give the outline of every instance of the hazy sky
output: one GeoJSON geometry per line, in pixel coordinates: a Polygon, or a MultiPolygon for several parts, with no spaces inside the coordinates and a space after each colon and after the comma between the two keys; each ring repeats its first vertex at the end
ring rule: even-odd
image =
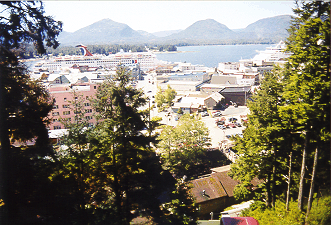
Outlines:
{"type": "Polygon", "coordinates": [[[245,28],[248,25],[260,19],[280,15],[293,15],[292,9],[294,6],[294,1],[285,0],[281,1],[267,1],[262,1],[44,1],[46,15],[50,15],[64,23],[62,30],[72,32],[89,25],[100,20],[108,18],[117,22],[126,24],[135,30],[143,30],[151,33],[159,31],[185,29],[198,20],[213,19],[231,29],[245,28]]]}

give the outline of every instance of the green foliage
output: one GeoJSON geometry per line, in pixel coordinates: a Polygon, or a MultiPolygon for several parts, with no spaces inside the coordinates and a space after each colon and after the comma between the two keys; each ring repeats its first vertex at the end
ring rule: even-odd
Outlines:
{"type": "Polygon", "coordinates": [[[307,223],[311,225],[326,225],[330,224],[331,216],[330,207],[331,209],[331,197],[329,196],[324,196],[326,197],[322,197],[314,199],[310,213],[306,222],[307,223]]]}
{"type": "MultiPolygon", "coordinates": [[[[0,154],[0,178],[1,182],[0,193],[0,197],[4,204],[0,209],[0,223],[5,225],[8,224],[20,224],[13,221],[18,219],[18,211],[16,199],[11,199],[19,190],[8,184],[14,184],[22,179],[21,173],[17,173],[18,176],[11,176],[8,174],[16,168],[15,161],[15,157],[11,157],[13,150],[11,146],[11,141],[18,140],[25,141],[34,138],[38,138],[36,145],[45,147],[48,143],[48,134],[46,126],[48,112],[52,109],[52,102],[44,88],[37,82],[31,81],[24,65],[19,64],[19,56],[22,51],[21,47],[26,43],[33,43],[38,53],[42,54],[45,53],[45,46],[57,48],[58,44],[56,38],[62,29],[62,24],[44,15],[43,6],[41,2],[11,1],[2,1],[0,4],[1,8],[0,27],[0,111],[0,141],[1,145],[0,154]]],[[[34,154],[42,157],[49,153],[47,148],[36,148],[34,154]]],[[[31,159],[30,165],[33,167],[38,163],[31,159]]],[[[22,194],[20,198],[27,199],[31,196],[22,194]]]]}
{"type": "Polygon", "coordinates": [[[182,109],[180,107],[177,112],[177,114],[183,115],[182,114],[184,113],[182,109]]]}
{"type": "Polygon", "coordinates": [[[175,90],[170,87],[170,85],[168,85],[167,88],[164,93],[165,102],[168,106],[169,107],[171,106],[172,102],[175,98],[177,93],[176,92],[175,90]]]}
{"type": "Polygon", "coordinates": [[[115,78],[104,82],[98,89],[94,103],[94,107],[99,113],[101,120],[92,133],[94,136],[91,142],[95,156],[100,160],[93,162],[92,166],[97,168],[100,173],[100,177],[98,183],[102,183],[103,188],[105,193],[101,194],[107,197],[98,203],[101,208],[108,207],[113,218],[113,224],[128,224],[133,218],[141,213],[152,217],[156,220],[161,217],[157,198],[168,185],[172,184],[169,181],[165,182],[166,173],[162,170],[159,160],[154,153],[149,147],[150,143],[154,142],[154,138],[143,134],[142,131],[144,127],[148,127],[148,121],[142,119],[147,116],[137,109],[146,104],[146,99],[142,98],[144,93],[129,86],[129,75],[124,67],[119,67],[115,78]]]}
{"type": "MultiPolygon", "coordinates": [[[[284,202],[277,200],[274,208],[267,208],[264,202],[257,201],[251,204],[250,208],[242,211],[241,216],[248,217],[253,217],[258,220],[259,224],[264,225],[273,224],[295,224],[300,225],[304,223],[304,213],[299,211],[297,207],[297,202],[291,200],[289,206],[289,211],[286,211],[284,202]]],[[[313,205],[310,214],[306,223],[313,225],[317,224],[322,225],[326,225],[330,223],[330,214],[331,199],[329,195],[325,197],[317,198],[313,201],[313,205]]]]}
{"type": "Polygon", "coordinates": [[[289,211],[286,211],[285,207],[285,203],[279,200],[277,200],[275,204],[275,207],[271,208],[267,208],[265,204],[261,202],[256,202],[251,205],[249,209],[250,210],[245,210],[242,212],[242,216],[255,218],[261,225],[276,224],[283,225],[281,224],[286,224],[301,225],[304,221],[304,215],[297,207],[297,203],[292,201],[290,202],[289,211]]]}
{"type": "MultiPolygon", "coordinates": [[[[313,2],[298,2],[298,7],[295,11],[299,17],[294,18],[290,31],[290,35],[287,41],[287,51],[292,53],[284,67],[276,67],[271,73],[267,74],[260,87],[248,104],[250,111],[248,118],[249,122],[243,133],[243,138],[237,138],[235,147],[240,157],[231,168],[231,175],[242,182],[250,182],[255,177],[264,180],[265,196],[260,196],[266,199],[267,205],[274,203],[276,198],[286,191],[287,187],[288,163],[289,155],[293,152],[290,194],[305,193],[302,188],[307,188],[308,179],[304,179],[306,169],[312,171],[313,161],[312,149],[318,149],[321,154],[317,164],[329,165],[330,153],[329,148],[330,132],[330,56],[328,52],[330,48],[330,2],[313,2]],[[303,169],[300,177],[300,169],[301,165],[303,169]],[[303,184],[298,188],[300,180],[303,184]],[[302,158],[303,154],[308,156],[302,158]]],[[[319,168],[316,181],[323,187],[329,186],[329,175],[319,168]]],[[[241,183],[237,188],[237,193],[244,197],[245,183],[241,183]]]]}
{"type": "Polygon", "coordinates": [[[202,164],[201,157],[206,153],[206,147],[210,145],[208,144],[209,138],[209,133],[208,129],[202,121],[196,119],[188,114],[184,114],[178,121],[178,125],[174,128],[170,126],[165,126],[158,138],[159,142],[158,145],[165,168],[169,169],[173,173],[178,177],[185,175],[192,176],[195,172],[192,168],[196,165],[202,164]]]}
{"type": "Polygon", "coordinates": [[[177,225],[185,224],[192,225],[197,224],[197,217],[196,206],[194,202],[193,197],[190,193],[190,186],[186,183],[181,180],[178,180],[174,191],[171,193],[170,198],[172,199],[171,202],[166,203],[162,205],[162,210],[165,216],[166,220],[163,224],[179,224],[177,225]]]}
{"type": "Polygon", "coordinates": [[[236,200],[249,200],[251,196],[252,193],[251,188],[252,184],[248,182],[244,182],[235,186],[234,191],[233,189],[234,196],[236,200]]]}
{"type": "Polygon", "coordinates": [[[272,73],[266,74],[265,77],[256,93],[252,96],[252,100],[248,104],[251,113],[248,116],[249,122],[243,133],[243,138],[236,137],[236,144],[235,148],[240,156],[238,160],[231,166],[231,175],[236,179],[242,182],[236,189],[236,198],[243,197],[247,198],[250,191],[248,185],[252,179],[256,177],[266,181],[267,200],[268,204],[272,204],[272,195],[275,195],[277,190],[281,190],[276,186],[277,182],[282,180],[281,175],[287,170],[283,162],[286,161],[286,151],[288,148],[283,137],[286,135],[286,131],[281,125],[281,119],[278,112],[278,108],[281,101],[282,85],[280,81],[280,72],[276,68],[272,73]]]}
{"type": "Polygon", "coordinates": [[[169,107],[172,105],[172,101],[175,99],[176,95],[177,94],[175,90],[170,87],[170,85],[168,85],[166,90],[164,91],[163,92],[160,86],[159,86],[156,94],[155,99],[157,106],[159,109],[159,111],[163,111],[165,107],[169,107]]]}

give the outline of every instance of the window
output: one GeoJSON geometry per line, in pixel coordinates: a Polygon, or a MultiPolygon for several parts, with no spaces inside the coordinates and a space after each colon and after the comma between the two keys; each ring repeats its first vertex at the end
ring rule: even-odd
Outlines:
{"type": "Polygon", "coordinates": [[[67,100],[67,98],[64,98],[65,103],[67,100]]]}
{"type": "Polygon", "coordinates": [[[71,106],[67,104],[62,106],[64,108],[69,108],[71,106]]]}
{"type": "Polygon", "coordinates": [[[70,111],[65,111],[64,110],[63,115],[70,115],[70,111]]]}
{"type": "Polygon", "coordinates": [[[53,105],[53,109],[58,109],[58,105],[53,105]]]}
{"type": "Polygon", "coordinates": [[[87,109],[86,108],[85,113],[92,113],[92,109],[87,109]]]}
{"type": "Polygon", "coordinates": [[[59,125],[57,126],[52,127],[55,129],[53,130],[60,129],[61,129],[61,126],[59,125]]]}
{"type": "Polygon", "coordinates": [[[62,120],[65,122],[70,122],[71,120],[71,118],[63,118],[62,120]]]}
{"type": "Polygon", "coordinates": [[[89,96],[86,96],[86,100],[90,99],[89,98],[89,96]]]}
{"type": "Polygon", "coordinates": [[[92,116],[87,116],[85,117],[87,120],[91,120],[92,118],[92,116]]]}
{"type": "Polygon", "coordinates": [[[94,89],[96,89],[96,86],[94,86],[94,89]]]}
{"type": "Polygon", "coordinates": [[[86,103],[83,105],[87,106],[90,106],[90,103],[86,103]]]}
{"type": "Polygon", "coordinates": [[[59,114],[59,112],[53,112],[52,115],[54,116],[58,116],[59,114]]]}
{"type": "Polygon", "coordinates": [[[58,122],[58,119],[54,119],[51,121],[55,122],[58,122]]]}

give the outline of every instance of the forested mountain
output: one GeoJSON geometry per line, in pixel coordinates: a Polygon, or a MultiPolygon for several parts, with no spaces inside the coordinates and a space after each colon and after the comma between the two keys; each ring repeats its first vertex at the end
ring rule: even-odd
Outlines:
{"type": "Polygon", "coordinates": [[[212,19],[206,19],[208,20],[204,20],[198,21],[193,24],[184,30],[178,33],[165,37],[168,40],[201,40],[201,41],[206,40],[215,40],[215,41],[219,40],[234,39],[232,38],[236,36],[236,33],[228,28],[228,27],[212,19]]]}
{"type": "Polygon", "coordinates": [[[259,39],[283,39],[288,36],[287,28],[288,29],[290,25],[291,16],[289,15],[282,15],[284,16],[280,16],[262,19],[255,22],[247,26],[245,29],[238,31],[238,33],[246,39],[250,39],[254,40],[259,39]]]}
{"type": "Polygon", "coordinates": [[[66,32],[59,35],[59,41],[64,45],[73,45],[78,43],[91,44],[119,43],[128,43],[126,42],[132,43],[145,42],[151,38],[138,32],[134,30],[125,24],[116,22],[109,19],[104,19],[86,27],[82,28],[77,31],[70,33],[66,32]]]}
{"type": "Polygon", "coordinates": [[[276,42],[287,37],[287,29],[289,28],[291,16],[287,15],[283,15],[259,20],[243,29],[237,30],[231,30],[226,26],[212,19],[202,20],[196,22],[184,30],[164,31],[152,34],[145,31],[136,31],[125,24],[116,22],[110,19],[106,19],[99,21],[72,33],[68,32],[62,32],[59,37],[59,40],[62,45],[73,45],[81,43],[86,44],[140,44],[144,43],[169,44],[179,45],[184,44],[196,45],[205,44],[224,44],[247,43],[257,43],[276,42]]]}

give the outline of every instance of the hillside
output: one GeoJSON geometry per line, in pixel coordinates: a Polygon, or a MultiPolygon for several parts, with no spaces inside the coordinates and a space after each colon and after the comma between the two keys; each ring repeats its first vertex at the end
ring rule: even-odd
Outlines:
{"type": "Polygon", "coordinates": [[[81,43],[88,44],[101,44],[112,43],[141,42],[149,40],[150,38],[149,36],[143,35],[129,27],[127,24],[119,23],[109,19],[105,19],[100,21],[99,21],[88,26],[71,33],[67,32],[60,34],[59,39],[60,43],[64,45],[69,45],[81,43]]]}
{"type": "Polygon", "coordinates": [[[222,40],[231,38],[235,36],[235,32],[229,29],[229,28],[222,24],[212,19],[206,19],[208,20],[204,20],[198,21],[193,24],[184,30],[178,33],[170,35],[171,36],[166,37],[167,39],[184,40],[186,39],[191,40],[222,40]]]}
{"type": "Polygon", "coordinates": [[[289,28],[290,24],[291,16],[287,15],[283,15],[283,16],[272,17],[259,20],[249,25],[244,29],[238,32],[246,38],[255,39],[282,39],[282,38],[287,36],[287,29],[289,28]]]}
{"type": "Polygon", "coordinates": [[[173,45],[184,44],[194,45],[201,44],[223,44],[277,42],[282,39],[286,39],[287,35],[287,30],[290,24],[291,16],[287,15],[283,15],[259,20],[249,25],[245,29],[231,30],[226,26],[212,19],[201,20],[196,22],[184,30],[168,31],[157,32],[153,34],[145,31],[136,31],[125,24],[116,22],[110,19],[105,19],[94,23],[75,32],[62,32],[59,36],[59,40],[62,46],[68,45],[85,44],[141,44],[145,43],[162,44],[175,44],[173,45]]]}

